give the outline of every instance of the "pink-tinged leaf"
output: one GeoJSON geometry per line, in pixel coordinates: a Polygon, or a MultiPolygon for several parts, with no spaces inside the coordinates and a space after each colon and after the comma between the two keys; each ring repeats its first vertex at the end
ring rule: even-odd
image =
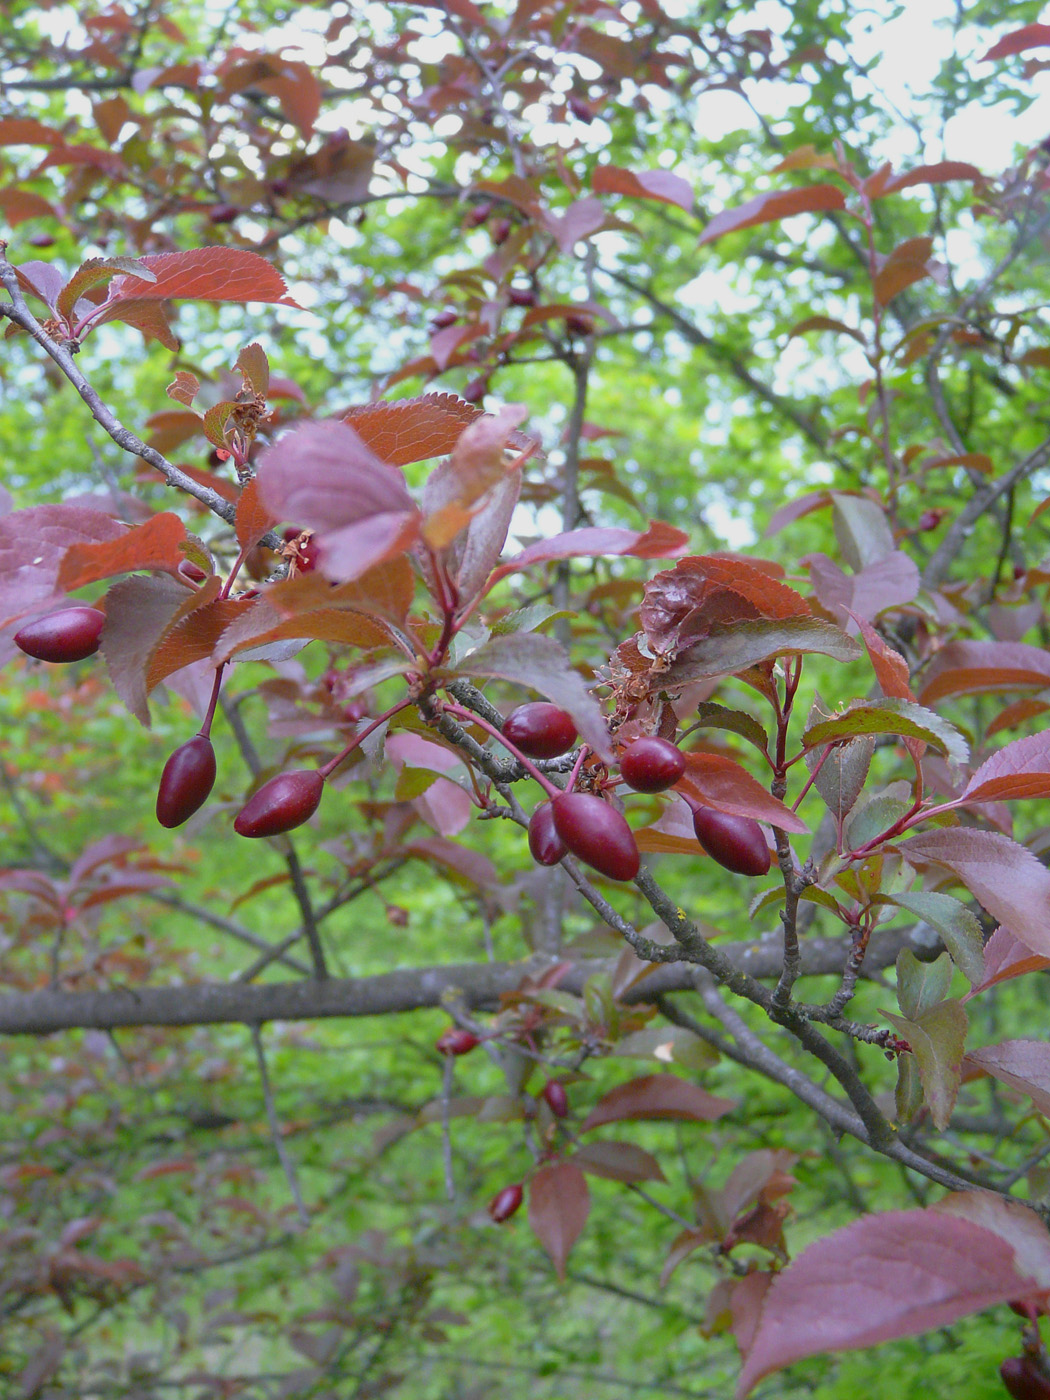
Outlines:
{"type": "Polygon", "coordinates": [[[451,394],[436,393],[409,400],[376,403],[350,409],[344,416],[344,421],[349,424],[368,448],[387,464],[399,466],[442,456],[452,451],[463,430],[482,415],[481,410],[451,394]]]}
{"type": "Polygon", "coordinates": [[[875,674],[884,696],[914,702],[915,698],[910,685],[910,675],[908,665],[904,657],[887,643],[868,621],[851,613],[867,649],[875,674]]]}
{"type": "Polygon", "coordinates": [[[402,848],[406,854],[437,864],[452,872],[468,884],[482,889],[491,888],[499,883],[499,873],[488,857],[457,842],[453,842],[440,837],[426,837],[412,841],[402,848]]]}
{"type": "Polygon", "coordinates": [[[1040,689],[1050,686],[1050,653],[1040,648],[1020,643],[958,641],[949,643],[938,652],[924,674],[919,702],[928,706],[949,695],[969,694],[1034,686],[1040,689]]]}
{"type": "Polygon", "coordinates": [[[290,432],[261,454],[256,475],[261,502],[276,517],[316,531],[323,574],[336,581],[351,581],[391,557],[405,552],[418,537],[420,517],[399,470],[381,461],[348,425],[330,420],[306,423],[290,432]]]}
{"type": "Polygon", "coordinates": [[[43,301],[54,312],[58,297],[65,282],[64,274],[57,265],[36,260],[30,260],[16,267],[15,272],[20,286],[24,292],[43,301]]]}
{"type": "Polygon", "coordinates": [[[0,210],[7,224],[12,228],[29,219],[40,217],[56,217],[56,210],[47,200],[40,196],[13,186],[0,188],[0,210]]]}
{"type": "Polygon", "coordinates": [[[55,308],[62,318],[69,321],[78,301],[92,288],[112,279],[116,274],[123,273],[132,275],[147,283],[155,280],[153,275],[138,259],[126,257],[92,258],[80,266],[58,296],[55,308]]]}
{"type": "Polygon", "coordinates": [[[176,614],[151,653],[147,668],[145,682],[147,695],[170,675],[195,662],[209,659],[226,630],[252,606],[252,601],[217,597],[221,581],[213,575],[176,614]]]}
{"type": "Polygon", "coordinates": [[[384,745],[385,754],[396,767],[407,766],[424,769],[441,774],[446,774],[463,765],[465,761],[461,755],[440,744],[407,730],[401,730],[388,735],[384,745]]]}
{"type": "Polygon", "coordinates": [[[736,1108],[735,1102],[712,1095],[695,1084],[671,1074],[656,1074],[641,1077],[618,1086],[603,1096],[591,1111],[579,1130],[584,1132],[608,1123],[630,1120],[679,1120],[702,1122],[714,1121],[736,1108]]]}
{"type": "Polygon", "coordinates": [[[79,902],[78,908],[81,912],[140,893],[164,887],[173,883],[168,877],[157,874],[141,871],[124,874],[116,881],[90,893],[79,902]]]}
{"type": "MultiPolygon", "coordinates": [[[[832,332],[838,334],[846,334],[859,343],[862,347],[867,348],[867,342],[863,333],[859,330],[831,317],[820,315],[813,315],[797,323],[789,333],[789,340],[813,330],[832,332]]],[[[775,533],[772,521],[765,534],[775,533]]],[[[778,516],[792,507],[784,507],[777,512],[778,516]]],[[[815,493],[819,495],[826,495],[829,493],[815,493]]],[[[802,500],[813,499],[809,497],[802,500]]]]}
{"type": "MultiPolygon", "coordinates": [[[[561,214],[546,210],[543,215],[543,222],[548,231],[554,238],[562,254],[570,255],[576,243],[602,228],[606,222],[606,211],[601,201],[593,197],[586,197],[576,200],[561,214]]],[[[526,325],[534,324],[526,320],[526,325]]]]}
{"type": "MultiPolygon", "coordinates": [[[[152,283],[134,275],[121,276],[111,287],[105,310],[119,314],[119,303],[133,299],[151,299],[155,300],[192,299],[209,301],[268,302],[297,307],[297,303],[290,297],[284,279],[268,261],[257,254],[240,249],[216,246],[182,252],[147,255],[138,260],[155,279],[152,283]]],[[[108,314],[99,319],[113,319],[108,314]]]]}
{"type": "Polygon", "coordinates": [[[528,1220],[533,1232],[550,1257],[559,1278],[564,1280],[567,1257],[586,1224],[590,1209],[590,1197],[584,1173],[570,1162],[561,1161],[541,1167],[529,1184],[528,1220]]]}
{"type": "Polygon", "coordinates": [[[439,777],[423,792],[412,800],[412,805],[419,814],[442,838],[455,838],[469,825],[474,814],[473,804],[469,795],[455,783],[439,777]]]}
{"type": "Polygon", "coordinates": [[[200,383],[196,375],[186,370],[178,370],[175,374],[175,379],[166,387],[166,393],[169,398],[190,407],[200,387],[200,383]]]}
{"type": "Polygon", "coordinates": [[[931,831],[902,842],[900,848],[910,861],[929,861],[951,869],[990,914],[1008,927],[1015,936],[1035,953],[1050,956],[1050,873],[1031,852],[1000,833],[975,829],[954,828],[931,831]]]}
{"type": "Polygon", "coordinates": [[[116,833],[111,833],[90,844],[81,853],[69,871],[68,882],[70,889],[85,882],[88,876],[99,871],[102,866],[113,864],[124,864],[124,858],[132,853],[144,850],[144,846],[130,837],[116,833]]]}
{"type": "Polygon", "coordinates": [[[112,542],[74,545],[66,553],[59,571],[58,586],[70,591],[99,580],[123,573],[152,570],[174,573],[186,557],[179,547],[186,538],[185,524],[172,512],[164,512],[129,530],[112,542]]]}
{"type": "Polygon", "coordinates": [[[753,818],[792,833],[807,833],[809,829],[805,822],[778,800],[738,763],[722,755],[691,752],[686,754],[686,775],[676,787],[690,792],[706,805],[731,814],[753,818]]]}
{"type": "Polygon", "coordinates": [[[351,609],[321,606],[311,610],[297,611],[293,616],[283,617],[273,606],[267,592],[240,610],[220,613],[221,632],[208,655],[215,666],[246,651],[251,655],[238,659],[269,659],[258,654],[258,649],[293,640],[319,640],[366,649],[390,644],[389,632],[370,617],[351,609]]]}
{"type": "Polygon", "coordinates": [[[956,180],[978,181],[983,178],[982,172],[976,167],[966,162],[947,160],[917,167],[897,174],[890,174],[874,183],[867,192],[873,199],[920,185],[938,184],[956,180]]]}
{"type": "Polygon", "coordinates": [[[859,646],[841,629],[817,617],[796,616],[780,618],[759,618],[713,627],[709,634],[680,653],[664,675],[668,685],[676,686],[724,675],[736,674],[784,655],[825,654],[839,661],[853,661],[862,655],[859,646]]]}
{"type": "Polygon", "coordinates": [[[101,647],[111,679],[119,697],[145,728],[150,726],[150,715],[147,702],[146,669],[152,650],[186,598],[188,590],[168,575],[135,575],[112,586],[106,595],[107,620],[101,647]]]}
{"type": "Polygon", "coordinates": [[[481,594],[504,546],[520,493],[521,473],[514,471],[502,479],[488,494],[482,507],[471,519],[465,531],[452,543],[447,563],[457,586],[461,607],[467,607],[481,594]]]}
{"type": "Polygon", "coordinates": [[[462,660],[456,668],[458,674],[502,679],[536,690],[570,714],[581,738],[601,757],[611,763],[613,756],[605,721],[600,708],[562,648],[554,639],[533,632],[494,637],[462,660]]]}
{"type": "Polygon", "coordinates": [[[961,1083],[962,1065],[968,1022],[966,1012],[958,1000],[944,1000],[921,1011],[911,1018],[886,1012],[887,1018],[909,1043],[917,1065],[925,1099],[936,1127],[942,1132],[947,1128],[961,1083]]]}
{"type": "Polygon", "coordinates": [[[276,522],[276,518],[266,509],[260,497],[258,478],[252,478],[245,485],[240,494],[237,505],[235,521],[236,536],[242,551],[246,552],[255,546],[264,534],[268,532],[276,522]]]}
{"type": "Polygon", "coordinates": [[[446,549],[480,509],[478,502],[513,468],[505,455],[511,436],[526,416],[527,410],[523,405],[505,405],[494,415],[484,415],[465,429],[458,440],[448,461],[438,466],[428,479],[423,492],[423,537],[432,549],[446,549]]]}
{"type": "Polygon", "coordinates": [[[1015,1199],[1006,1199],[989,1191],[971,1190],[950,1193],[931,1207],[932,1211],[948,1215],[988,1231],[1014,1249],[1016,1268],[1034,1280],[1043,1295],[1050,1287],[1050,1244],[1046,1226],[1032,1208],[1015,1199]]]}
{"type": "Polygon", "coordinates": [[[592,176],[592,188],[597,194],[610,193],[654,200],[675,205],[688,212],[692,211],[694,198],[692,188],[688,181],[666,170],[653,170],[633,171],[619,167],[604,164],[596,167],[592,176]]]}
{"type": "Polygon", "coordinates": [[[1050,1045],[1046,1041],[1017,1039],[971,1051],[967,1056],[967,1062],[975,1064],[1000,1081],[1029,1096],[1041,1114],[1050,1118],[1050,1045]]]}
{"type": "MultiPolygon", "coordinates": [[[[11,512],[0,518],[0,628],[5,628],[28,613],[49,610],[65,599],[58,581],[59,570],[67,550],[75,546],[110,542],[124,535],[125,527],[106,513],[69,504],[54,504],[11,512]]],[[[15,651],[0,641],[0,655],[9,656],[15,651]]]]}
{"type": "Polygon", "coordinates": [[[247,387],[255,394],[264,398],[269,394],[270,382],[269,360],[261,345],[253,342],[242,349],[235,363],[235,367],[240,371],[247,387]]]}
{"type": "Polygon", "coordinates": [[[577,557],[585,558],[628,555],[643,558],[677,557],[688,547],[688,534],[661,522],[652,521],[647,531],[641,532],[616,528],[589,527],[554,536],[531,546],[494,570],[489,581],[490,586],[507,575],[541,563],[577,557]]]}
{"type": "Polygon", "coordinates": [[[726,234],[754,226],[771,223],[800,213],[839,210],[845,209],[846,201],[842,192],[830,184],[819,185],[759,195],[736,208],[722,211],[708,223],[698,241],[701,246],[726,234]]]}
{"type": "Polygon", "coordinates": [[[1033,954],[1026,944],[1017,939],[1004,927],[1000,926],[993,933],[984,948],[984,972],[979,984],[974,986],[964,999],[968,999],[1001,982],[1050,967],[1050,957],[1033,954]]]}
{"type": "Polygon", "coordinates": [[[921,740],[946,756],[951,763],[961,766],[968,761],[969,749],[960,731],[942,716],[911,701],[890,697],[879,700],[852,703],[842,714],[819,720],[808,727],[803,737],[804,747],[811,749],[842,739],[868,735],[886,734],[921,740]]]}
{"type": "Polygon", "coordinates": [[[439,330],[430,337],[430,350],[437,372],[444,372],[453,361],[458,350],[484,335],[485,331],[479,324],[468,324],[456,325],[439,330]]]}
{"type": "Polygon", "coordinates": [[[961,796],[969,803],[984,801],[998,801],[1050,795],[1050,730],[1038,734],[1021,738],[1007,745],[984,762],[972,776],[961,796]]]}
{"type": "Polygon", "coordinates": [[[912,559],[899,550],[848,575],[824,554],[809,555],[803,562],[808,564],[816,596],[825,609],[842,625],[846,625],[846,616],[872,620],[882,611],[910,602],[917,596],[921,582],[918,567],[912,559]]]}
{"type": "MultiPolygon", "coordinates": [[[[742,1400],[763,1377],[810,1355],[863,1348],[947,1326],[960,1318],[1036,1291],[1039,1286],[1005,1237],[948,1211],[928,1208],[866,1216],[813,1243],[772,1281],[737,1388],[737,1400],[742,1400]]],[[[1050,1259],[1050,1239],[1043,1228],[1045,1258],[1050,1259]]]]}
{"type": "Polygon", "coordinates": [[[629,1142],[596,1140],[582,1145],[573,1155],[572,1161],[589,1174],[613,1180],[630,1183],[651,1180],[664,1181],[665,1176],[656,1158],[649,1153],[629,1142]]]}
{"type": "Polygon", "coordinates": [[[873,279],[873,293],[878,303],[883,306],[908,287],[934,273],[936,265],[930,261],[933,244],[931,237],[915,237],[906,240],[895,248],[882,262],[873,279]]]}
{"type": "Polygon", "coordinates": [[[140,331],[146,341],[156,340],[170,350],[177,353],[179,346],[179,341],[172,331],[164,303],[144,297],[122,299],[105,307],[97,316],[92,314],[89,329],[106,322],[120,321],[140,331]]]}
{"type": "Polygon", "coordinates": [[[1034,47],[1050,46],[1050,25],[1039,23],[1032,23],[1009,33],[999,40],[982,56],[980,61],[989,61],[1015,55],[1034,47]]]}
{"type": "Polygon", "coordinates": [[[770,537],[789,524],[819,510],[831,507],[834,499],[831,492],[825,489],[804,495],[779,508],[771,518],[763,534],[764,538],[770,537]]]}

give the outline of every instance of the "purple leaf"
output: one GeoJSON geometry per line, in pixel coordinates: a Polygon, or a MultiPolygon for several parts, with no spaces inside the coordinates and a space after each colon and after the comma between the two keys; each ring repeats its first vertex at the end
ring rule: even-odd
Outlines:
{"type": "Polygon", "coordinates": [[[697,1085],[671,1074],[653,1074],[632,1080],[611,1090],[600,1099],[581,1126],[581,1133],[608,1123],[626,1120],[685,1120],[703,1122],[714,1121],[737,1106],[734,1102],[711,1094],[697,1085]]]}
{"type": "Polygon", "coordinates": [[[742,1400],[763,1377],[805,1357],[824,1352],[858,1349],[944,1327],[960,1318],[1039,1290],[1050,1268],[1050,1238],[1036,1216],[1032,1215],[1034,1233],[1022,1264],[1004,1235],[941,1208],[892,1212],[864,1217],[813,1243],[775,1278],[766,1296],[757,1329],[736,1392],[737,1400],[742,1400]],[[1038,1279],[1031,1274],[1033,1260],[1041,1271],[1038,1279]]]}
{"type": "Polygon", "coordinates": [[[979,983],[973,987],[964,999],[968,999],[1002,981],[1011,980],[1032,971],[1038,971],[1050,966],[1050,957],[1035,954],[1023,943],[1014,937],[1007,928],[1000,926],[993,933],[984,948],[984,971],[979,983]]]}
{"type": "Polygon", "coordinates": [[[348,424],[330,420],[302,424],[261,454],[257,475],[260,496],[274,517],[315,531],[321,551],[321,570],[334,581],[350,581],[387,558],[406,551],[419,535],[419,514],[399,470],[378,459],[348,424]]]}
{"type": "Polygon", "coordinates": [[[1018,1039],[971,1051],[967,1059],[1001,1081],[1029,1096],[1041,1114],[1050,1117],[1050,1044],[1037,1040],[1018,1039]]]}
{"type": "Polygon", "coordinates": [[[655,520],[645,532],[631,531],[619,528],[588,527],[558,535],[530,546],[495,570],[489,581],[490,586],[505,576],[539,563],[569,558],[629,555],[645,558],[678,557],[688,547],[688,537],[685,533],[655,520]]]}
{"type": "Polygon", "coordinates": [[[997,832],[956,828],[932,831],[901,842],[901,849],[909,860],[931,861],[951,869],[975,897],[998,921],[1007,925],[1016,937],[1034,952],[1050,956],[1050,873],[1029,850],[997,832]]]}
{"type": "Polygon", "coordinates": [[[590,1209],[589,1191],[583,1172],[570,1162],[561,1161],[540,1168],[530,1183],[528,1212],[529,1224],[553,1262],[559,1278],[564,1279],[567,1257],[586,1222],[590,1209]]]}
{"type": "Polygon", "coordinates": [[[106,621],[101,648],[114,688],[131,713],[148,729],[151,722],[147,700],[146,675],[151,653],[187,596],[186,588],[167,575],[134,575],[115,584],[106,595],[106,621]]]}
{"type": "Polygon", "coordinates": [[[1007,745],[984,762],[972,776],[961,796],[971,802],[1050,796],[1050,730],[1038,734],[1021,738],[1007,745]]]}

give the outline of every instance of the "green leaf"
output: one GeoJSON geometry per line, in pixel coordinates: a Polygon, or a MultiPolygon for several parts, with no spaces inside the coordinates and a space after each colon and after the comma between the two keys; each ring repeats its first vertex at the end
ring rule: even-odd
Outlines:
{"type": "Polygon", "coordinates": [[[884,698],[876,701],[867,700],[853,704],[843,713],[810,726],[802,736],[803,745],[809,749],[840,739],[864,735],[888,734],[903,737],[918,738],[946,756],[950,762],[960,766],[968,761],[969,747],[958,729],[940,716],[911,701],[895,698],[884,698]]]}
{"type": "Polygon", "coordinates": [[[958,1000],[949,1000],[931,1006],[915,1019],[886,1013],[887,1017],[912,1048],[922,1083],[925,1099],[936,1127],[943,1132],[949,1123],[961,1081],[961,1070],[968,1024],[966,1012],[958,1000]]]}
{"type": "Polygon", "coordinates": [[[609,1051],[612,1056],[651,1059],[667,1064],[674,1063],[695,1072],[713,1066],[719,1059],[718,1051],[684,1027],[660,1025],[633,1032],[619,1040],[609,1051]]]}
{"type": "Polygon", "coordinates": [[[731,709],[713,702],[703,702],[697,706],[696,721],[700,727],[717,728],[733,732],[746,739],[764,754],[768,752],[768,736],[759,722],[751,715],[744,711],[731,709]]]}
{"type": "Polygon", "coordinates": [[[958,899],[942,893],[930,891],[919,891],[888,896],[889,901],[907,910],[923,920],[940,933],[952,961],[974,986],[979,985],[984,976],[984,951],[981,925],[975,915],[958,899]]]}
{"type": "Polygon", "coordinates": [[[897,997],[902,1013],[910,1018],[917,1018],[930,1007],[944,1000],[950,985],[953,969],[951,961],[946,952],[930,963],[920,962],[910,950],[906,948],[901,950],[897,960],[897,997]]]}
{"type": "Polygon", "coordinates": [[[892,826],[909,811],[913,804],[898,796],[892,790],[873,793],[863,799],[854,809],[846,825],[846,837],[850,849],[855,850],[862,848],[892,826]]]}

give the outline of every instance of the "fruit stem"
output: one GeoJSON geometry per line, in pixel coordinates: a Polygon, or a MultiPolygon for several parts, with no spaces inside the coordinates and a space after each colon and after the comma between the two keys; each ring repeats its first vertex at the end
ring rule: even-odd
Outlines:
{"type": "Polygon", "coordinates": [[[548,779],[535,766],[512,742],[507,740],[502,732],[476,713],[451,701],[441,701],[441,706],[444,711],[456,718],[479,726],[506,748],[511,754],[541,786],[549,797],[558,796],[561,790],[548,779]]]}
{"type": "Polygon", "coordinates": [[[348,745],[338,754],[319,767],[317,771],[323,779],[327,779],[339,764],[351,754],[366,738],[394,715],[412,704],[411,698],[405,698],[395,704],[367,725],[360,733],[355,735],[348,745]]]}
{"type": "Polygon", "coordinates": [[[209,738],[212,725],[218,701],[222,678],[227,663],[223,662],[217,667],[207,710],[198,733],[200,737],[209,738]]]}

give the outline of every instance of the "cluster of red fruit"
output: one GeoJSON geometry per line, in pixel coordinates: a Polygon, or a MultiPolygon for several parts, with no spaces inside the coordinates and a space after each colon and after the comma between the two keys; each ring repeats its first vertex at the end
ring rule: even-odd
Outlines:
{"type": "Polygon", "coordinates": [[[1005,1388],[1013,1400],[1050,1400],[1050,1378],[1039,1364],[1029,1356],[1024,1356],[1008,1358],[1000,1365],[1000,1375],[1005,1388]]]}
{"type": "MultiPolygon", "coordinates": [[[[529,846],[534,859],[541,865],[554,865],[569,853],[613,880],[628,881],[636,877],[641,863],[633,833],[622,815],[598,794],[571,791],[560,793],[537,807],[529,823],[529,846]]],[[[759,824],[751,818],[727,814],[702,805],[683,792],[692,811],[694,831],[701,847],[717,862],[732,872],[755,877],[767,874],[771,863],[770,851],[759,824]]],[[[532,702],[516,708],[504,723],[503,736],[517,751],[532,759],[551,759],[568,752],[576,741],[577,731],[569,714],[548,702],[532,702]]],[[[686,773],[686,757],[672,741],[656,736],[641,736],[628,743],[620,755],[620,773],[624,782],[636,792],[655,793],[673,788],[686,773]]]]}
{"type": "MultiPolygon", "coordinates": [[[[633,834],[623,815],[599,794],[572,790],[558,793],[535,809],[529,825],[529,848],[536,862],[550,867],[570,853],[611,879],[628,882],[638,874],[641,857],[633,834]]],[[[317,809],[323,792],[324,771],[304,769],[276,775],[254,793],[235,818],[234,829],[241,836],[256,838],[280,835],[306,822],[317,809]]],[[[216,777],[215,754],[206,723],[200,732],[171,754],[161,775],[156,806],[158,822],[168,829],[181,825],[207,801],[216,777]]],[[[698,842],[713,859],[734,873],[762,876],[770,869],[770,851],[759,824],[751,818],[731,815],[701,805],[683,792],[693,812],[693,825],[698,842]]],[[[26,654],[47,662],[75,662],[97,652],[106,616],[91,606],[77,606],[48,614],[24,626],[13,640],[26,654]]],[[[517,707],[505,721],[501,736],[511,751],[528,759],[550,760],[569,752],[579,736],[570,714],[549,702],[530,702],[517,707]]],[[[686,772],[685,754],[668,739],[644,735],[627,743],[619,758],[622,781],[637,792],[656,793],[674,787],[686,772]]]]}

